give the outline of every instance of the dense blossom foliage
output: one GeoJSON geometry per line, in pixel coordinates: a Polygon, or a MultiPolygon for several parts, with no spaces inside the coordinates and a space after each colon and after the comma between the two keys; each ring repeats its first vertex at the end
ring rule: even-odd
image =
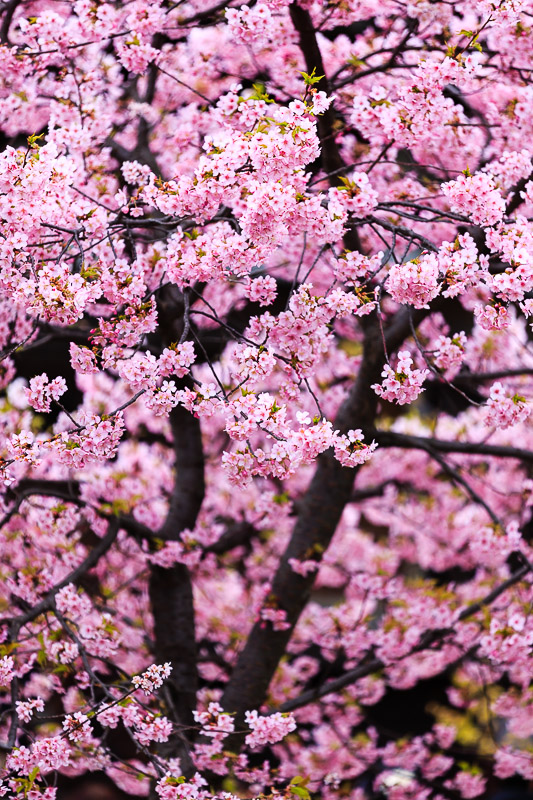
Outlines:
{"type": "Polygon", "coordinates": [[[52,800],[89,772],[130,796],[171,800],[232,800],[261,797],[370,800],[491,797],[507,782],[520,789],[533,780],[533,474],[533,148],[533,0],[258,0],[151,0],[4,0],[0,5],[0,750],[0,797],[52,800]]]}

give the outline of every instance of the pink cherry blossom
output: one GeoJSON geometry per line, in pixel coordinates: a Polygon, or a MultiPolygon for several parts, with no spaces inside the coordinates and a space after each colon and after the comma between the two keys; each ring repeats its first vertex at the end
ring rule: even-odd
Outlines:
{"type": "Polygon", "coordinates": [[[50,381],[47,375],[44,372],[42,375],[35,377],[30,380],[29,389],[24,390],[26,397],[30,405],[38,411],[49,412],[51,408],[51,403],[58,400],[67,390],[66,381],[61,376],[50,381]]]}
{"type": "Polygon", "coordinates": [[[533,781],[532,587],[533,197],[532,36],[530,0],[433,2],[268,0],[253,3],[13,0],[0,6],[0,549],[0,740],[3,750],[0,795],[18,800],[55,800],[107,780],[128,796],[157,796],[165,800],[244,800],[305,798],[366,800],[377,795],[403,800],[504,795],[515,780],[533,781]]]}
{"type": "Polygon", "coordinates": [[[387,283],[387,288],[392,297],[398,302],[408,303],[417,308],[422,308],[430,301],[436,297],[439,291],[439,263],[437,257],[433,252],[412,261],[401,264],[395,264],[390,268],[387,283]]]}
{"type": "Polygon", "coordinates": [[[145,695],[149,695],[162,686],[164,680],[170,675],[172,668],[169,662],[162,665],[157,665],[153,664],[139,676],[133,676],[132,682],[136,689],[142,689],[145,695]]]}
{"type": "Polygon", "coordinates": [[[424,389],[422,385],[430,370],[412,369],[413,360],[408,351],[400,351],[395,371],[389,365],[385,365],[382,374],[383,380],[382,384],[375,384],[371,387],[379,396],[386,400],[398,403],[400,405],[413,402],[424,389]]]}
{"type": "Polygon", "coordinates": [[[252,730],[246,737],[248,745],[253,749],[257,749],[261,748],[266,744],[275,743],[281,740],[296,728],[296,723],[292,714],[283,714],[277,713],[267,717],[259,716],[257,711],[247,711],[245,714],[246,725],[252,730]]]}
{"type": "Polygon", "coordinates": [[[518,394],[511,395],[505,391],[504,385],[500,382],[497,382],[492,385],[489,398],[486,405],[485,420],[485,424],[504,429],[515,425],[527,419],[531,412],[531,407],[527,402],[526,398],[518,394]]]}

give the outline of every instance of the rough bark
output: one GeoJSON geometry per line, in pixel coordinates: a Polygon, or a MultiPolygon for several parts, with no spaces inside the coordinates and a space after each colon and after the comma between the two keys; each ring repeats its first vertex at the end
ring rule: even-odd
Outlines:
{"type": "MultiPolygon", "coordinates": [[[[162,754],[179,756],[184,774],[192,774],[193,768],[189,755],[186,737],[178,729],[191,726],[196,705],[196,694],[198,686],[197,653],[193,588],[188,568],[182,563],[168,569],[152,565],[149,583],[150,604],[154,620],[154,658],[157,663],[171,662],[172,673],[164,688],[164,696],[169,707],[168,712],[177,724],[177,732],[161,749],[162,754]]],[[[171,411],[170,420],[173,440],[175,479],[166,520],[155,536],[160,539],[178,541],[184,530],[194,528],[205,495],[204,458],[200,422],[181,405],[171,411]]],[[[182,297],[168,292],[163,300],[161,318],[163,338],[165,345],[178,338],[184,322],[182,297]]],[[[188,384],[185,378],[181,385],[188,384]]]]}

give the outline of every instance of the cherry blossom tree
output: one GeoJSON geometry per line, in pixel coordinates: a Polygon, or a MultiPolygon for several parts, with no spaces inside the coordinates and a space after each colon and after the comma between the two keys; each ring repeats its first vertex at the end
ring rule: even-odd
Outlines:
{"type": "Polygon", "coordinates": [[[450,798],[489,797],[508,781],[520,788],[533,780],[533,584],[533,165],[533,0],[260,0],[244,4],[239,0],[1,0],[0,9],[0,304],[1,392],[0,797],[58,800],[76,777],[96,773],[129,796],[166,800],[450,798]]]}

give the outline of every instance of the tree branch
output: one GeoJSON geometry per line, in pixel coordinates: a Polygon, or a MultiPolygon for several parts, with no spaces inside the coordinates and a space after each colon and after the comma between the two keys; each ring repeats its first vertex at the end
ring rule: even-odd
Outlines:
{"type": "MultiPolygon", "coordinates": [[[[272,583],[272,594],[279,608],[285,610],[289,629],[275,632],[270,624],[255,623],[226,688],[221,703],[226,710],[236,713],[240,723],[245,711],[260,706],[264,700],[271,679],[285,651],[293,630],[310,597],[315,575],[301,576],[292,570],[289,563],[290,559],[304,560],[312,550],[319,559],[329,546],[345,506],[351,501],[354,478],[360,468],[344,468],[329,451],[319,457],[315,474],[299,506],[299,512],[292,536],[272,583]]],[[[345,434],[351,428],[373,429],[378,399],[370,386],[379,379],[384,356],[384,342],[376,316],[367,318],[362,361],[357,379],[335,419],[334,428],[345,434]]],[[[395,350],[410,333],[409,313],[400,310],[385,333],[385,343],[390,350],[395,350]]],[[[416,319],[427,312],[421,311],[416,319]]]]}
{"type": "MultiPolygon", "coordinates": [[[[291,20],[299,36],[299,45],[305,60],[307,70],[310,75],[315,71],[316,76],[323,76],[316,86],[327,94],[331,94],[331,88],[326,73],[311,16],[307,10],[294,1],[289,8],[291,20]]],[[[348,169],[340,154],[336,137],[337,132],[336,119],[332,105],[317,118],[317,129],[321,144],[321,161],[323,170],[328,174],[330,186],[342,185],[341,177],[348,169]]],[[[347,249],[361,251],[361,245],[359,235],[355,227],[346,231],[344,238],[344,243],[347,249]]]]}
{"type": "MultiPolygon", "coordinates": [[[[154,624],[154,656],[159,663],[171,662],[172,672],[165,688],[170,713],[181,726],[189,727],[193,726],[193,712],[196,707],[196,696],[198,681],[194,602],[191,578],[186,565],[179,563],[169,569],[152,564],[149,585],[149,592],[154,624]]],[[[170,415],[174,454],[175,481],[166,520],[155,535],[162,540],[178,541],[184,530],[194,528],[205,495],[204,457],[200,421],[182,406],[176,406],[170,415]]],[[[185,307],[183,294],[171,287],[159,297],[160,330],[164,344],[181,338],[185,322],[184,317],[185,307]]],[[[192,774],[194,770],[184,735],[176,735],[159,748],[162,755],[180,757],[184,774],[192,774]]],[[[189,385],[190,381],[175,379],[179,386],[189,385]]]]}
{"type": "Polygon", "coordinates": [[[84,560],[63,579],[50,589],[39,603],[32,607],[25,613],[9,620],[0,620],[1,623],[9,622],[14,625],[17,631],[25,624],[35,619],[43,613],[51,609],[53,605],[55,597],[58,591],[70,583],[76,583],[92,568],[97,564],[100,559],[110,548],[116,539],[120,528],[118,520],[112,519],[109,524],[108,531],[95,547],[93,547],[84,560]]]}
{"type": "Polygon", "coordinates": [[[408,435],[389,431],[376,431],[372,434],[381,447],[396,447],[404,449],[420,449],[432,456],[432,451],[448,453],[461,453],[482,456],[491,456],[503,458],[512,458],[529,463],[533,463],[533,451],[502,445],[493,445],[482,443],[459,442],[440,440],[408,435]]]}
{"type": "MultiPolygon", "coordinates": [[[[297,697],[286,702],[269,713],[292,711],[314,702],[327,695],[337,692],[362,678],[386,668],[386,664],[377,657],[345,673],[339,677],[313,689],[302,693],[297,697]]],[[[531,569],[530,565],[526,564],[479,601],[468,606],[457,616],[457,622],[462,621],[476,614],[484,607],[489,605],[508,589],[521,580],[531,569]]],[[[450,633],[450,629],[429,631],[405,658],[413,655],[444,639],[450,633]]]]}
{"type": "Polygon", "coordinates": [[[21,4],[22,0],[10,0],[4,5],[3,12],[4,12],[0,29],[0,43],[5,44],[9,44],[9,30],[13,17],[18,6],[21,4]]]}

